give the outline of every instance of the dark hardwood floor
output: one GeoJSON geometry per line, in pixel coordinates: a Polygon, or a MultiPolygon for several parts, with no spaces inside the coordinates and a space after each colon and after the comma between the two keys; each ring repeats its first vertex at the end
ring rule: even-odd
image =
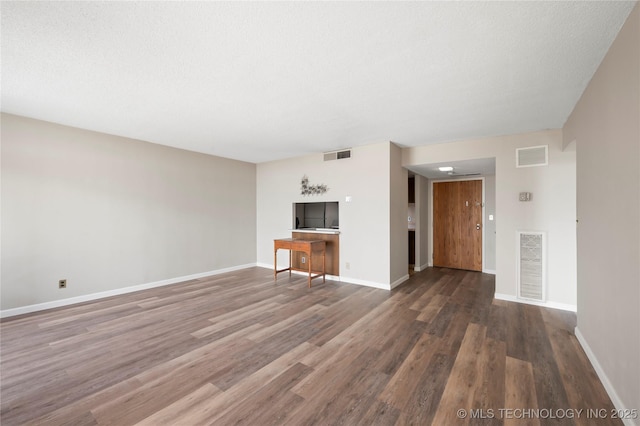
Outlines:
{"type": "Polygon", "coordinates": [[[586,409],[614,409],[573,333],[575,314],[493,299],[494,280],[492,275],[435,268],[413,274],[409,280],[393,292],[317,279],[309,289],[304,275],[280,276],[274,284],[272,269],[253,268],[245,270],[5,320],[1,324],[1,422],[3,426],[28,424],[65,425],[158,425],[241,424],[340,425],[453,425],[622,424],[617,420],[588,418],[586,409]]]}

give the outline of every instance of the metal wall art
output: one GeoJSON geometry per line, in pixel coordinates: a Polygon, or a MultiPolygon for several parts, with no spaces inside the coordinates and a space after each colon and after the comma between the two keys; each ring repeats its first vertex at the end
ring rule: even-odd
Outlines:
{"type": "Polygon", "coordinates": [[[319,195],[323,194],[327,192],[329,188],[324,184],[309,185],[309,178],[304,174],[301,181],[301,195],[305,196],[310,195],[319,195]]]}

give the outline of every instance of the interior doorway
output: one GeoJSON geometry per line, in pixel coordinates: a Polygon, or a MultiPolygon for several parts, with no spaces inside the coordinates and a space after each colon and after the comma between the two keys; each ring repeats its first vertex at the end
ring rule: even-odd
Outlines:
{"type": "Polygon", "coordinates": [[[464,180],[433,182],[433,265],[435,266],[476,271],[482,271],[483,223],[483,186],[481,178],[471,180],[464,180]]]}

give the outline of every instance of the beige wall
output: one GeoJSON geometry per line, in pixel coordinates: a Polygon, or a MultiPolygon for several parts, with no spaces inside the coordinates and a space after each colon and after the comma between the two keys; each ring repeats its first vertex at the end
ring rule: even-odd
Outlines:
{"type": "Polygon", "coordinates": [[[255,263],[255,165],[10,115],[2,113],[1,180],[2,206],[1,309],[5,310],[93,294],[190,275],[255,263]],[[58,279],[68,279],[68,289],[58,290],[58,279]]]}
{"type": "Polygon", "coordinates": [[[408,238],[407,223],[408,189],[408,170],[402,167],[402,159],[401,148],[394,144],[390,144],[390,192],[389,196],[391,213],[390,214],[390,253],[391,257],[390,262],[390,271],[389,284],[396,287],[408,278],[408,238]]]}
{"type": "Polygon", "coordinates": [[[567,309],[576,309],[575,227],[575,151],[563,148],[561,130],[550,130],[530,133],[407,148],[403,149],[403,163],[404,167],[435,163],[483,158],[496,158],[495,188],[496,204],[495,208],[496,244],[496,296],[508,300],[516,298],[516,231],[545,231],[547,235],[547,305],[567,309]],[[539,145],[549,145],[549,166],[515,168],[516,148],[539,145]],[[532,202],[519,202],[518,195],[521,191],[533,192],[532,202]]]}
{"type": "Polygon", "coordinates": [[[640,109],[640,9],[637,4],[563,128],[565,144],[577,146],[578,284],[578,323],[576,332],[617,406],[632,409],[640,408],[640,109]]]}
{"type": "Polygon", "coordinates": [[[496,196],[495,191],[496,180],[495,175],[488,175],[484,177],[485,200],[484,219],[484,270],[495,273],[496,263],[496,215],[495,200],[496,196]],[[494,220],[489,220],[489,215],[493,215],[494,220]]]}
{"type": "Polygon", "coordinates": [[[416,175],[415,180],[416,214],[417,218],[416,229],[416,263],[417,271],[424,270],[430,263],[428,255],[429,251],[428,249],[430,238],[430,227],[428,221],[430,208],[429,187],[429,182],[424,176],[416,175]]]}
{"type": "MultiPolygon", "coordinates": [[[[271,267],[273,263],[273,239],[290,237],[292,224],[292,204],[298,202],[338,201],[340,208],[340,276],[344,281],[387,288],[391,285],[391,207],[390,202],[391,144],[387,142],[352,149],[352,158],[324,162],[322,153],[288,159],[257,164],[257,259],[261,266],[271,267]],[[300,195],[300,181],[303,175],[308,175],[311,184],[326,184],[329,189],[326,194],[307,197],[300,195]],[[346,195],[353,197],[350,203],[345,202],[346,195]]],[[[285,264],[287,260],[285,251],[280,251],[279,263],[285,264]]],[[[404,230],[406,234],[406,199],[402,215],[404,230]]]]}

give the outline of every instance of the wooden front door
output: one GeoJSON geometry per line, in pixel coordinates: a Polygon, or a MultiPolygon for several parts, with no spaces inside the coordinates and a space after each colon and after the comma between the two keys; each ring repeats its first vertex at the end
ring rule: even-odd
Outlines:
{"type": "Polygon", "coordinates": [[[482,180],[471,180],[469,181],[433,182],[433,222],[434,266],[480,271],[482,270],[482,180]]]}

